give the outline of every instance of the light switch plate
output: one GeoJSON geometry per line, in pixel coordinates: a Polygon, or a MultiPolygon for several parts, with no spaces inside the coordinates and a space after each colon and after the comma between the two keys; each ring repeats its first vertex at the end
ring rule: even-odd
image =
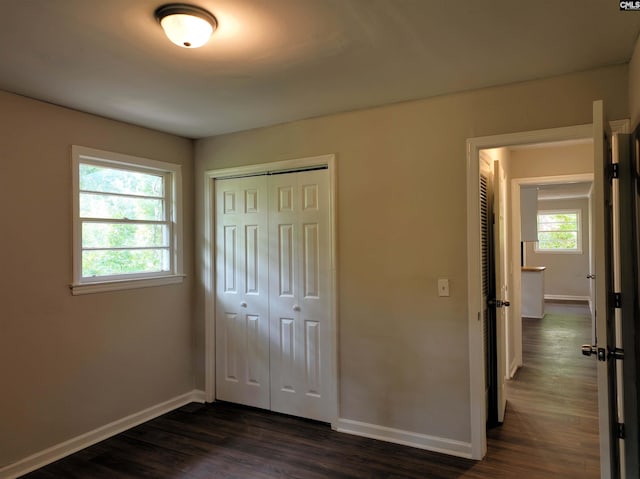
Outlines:
{"type": "Polygon", "coordinates": [[[438,296],[443,297],[449,297],[450,293],[449,292],[449,280],[445,278],[441,278],[439,279],[438,280],[438,296]]]}

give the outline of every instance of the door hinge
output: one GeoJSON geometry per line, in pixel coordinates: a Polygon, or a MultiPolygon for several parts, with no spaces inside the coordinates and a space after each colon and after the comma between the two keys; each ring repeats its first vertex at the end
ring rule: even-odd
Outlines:
{"type": "Polygon", "coordinates": [[[621,293],[615,292],[614,293],[610,293],[610,304],[613,308],[618,309],[622,308],[622,297],[621,293]]]}
{"type": "Polygon", "coordinates": [[[608,165],[608,176],[609,180],[616,179],[620,178],[619,177],[619,164],[617,163],[612,163],[608,165]]]}
{"type": "Polygon", "coordinates": [[[615,428],[615,432],[616,436],[620,439],[624,439],[625,437],[625,427],[624,423],[616,423],[615,428]]]}

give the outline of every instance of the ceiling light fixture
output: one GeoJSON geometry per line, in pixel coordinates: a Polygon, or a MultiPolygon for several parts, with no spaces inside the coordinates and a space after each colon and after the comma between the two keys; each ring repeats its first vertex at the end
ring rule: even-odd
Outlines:
{"type": "Polygon", "coordinates": [[[197,48],[206,44],[217,25],[217,20],[211,13],[204,9],[199,7],[185,4],[167,4],[156,9],[155,16],[162,27],[170,41],[181,47],[188,48],[197,48]]]}

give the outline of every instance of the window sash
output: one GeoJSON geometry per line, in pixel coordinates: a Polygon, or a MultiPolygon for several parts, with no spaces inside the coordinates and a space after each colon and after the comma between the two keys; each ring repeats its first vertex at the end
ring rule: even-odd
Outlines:
{"type": "Polygon", "coordinates": [[[156,248],[159,247],[171,247],[172,227],[172,222],[151,221],[113,220],[106,221],[90,219],[88,220],[80,219],[81,224],[82,240],[81,246],[83,250],[90,249],[107,249],[112,248],[116,249],[117,247],[107,245],[108,242],[100,243],[105,246],[98,246],[91,241],[93,236],[101,234],[117,234],[117,227],[109,230],[108,226],[115,226],[132,227],[123,231],[138,237],[145,234],[150,235],[154,238],[147,242],[139,242],[127,243],[118,249],[127,248],[125,249],[148,247],[156,248]],[[102,231],[99,229],[91,231],[91,226],[106,226],[107,228],[102,231]]]}
{"type": "MultiPolygon", "coordinates": [[[[168,284],[176,282],[170,278],[176,277],[181,280],[182,259],[181,250],[181,224],[178,215],[181,177],[179,165],[73,146],[74,236],[74,280],[72,284],[72,294],[136,287],[134,283],[137,279],[142,287],[157,284],[168,284]],[[161,187],[153,190],[162,189],[163,197],[136,193],[135,186],[128,192],[103,191],[99,186],[95,188],[80,188],[80,168],[84,164],[159,177],[163,180],[161,187]],[[105,198],[116,198],[131,199],[133,203],[138,200],[162,201],[160,217],[143,219],[110,217],[106,218],[84,215],[80,216],[80,197],[82,195],[98,195],[105,198]],[[154,257],[150,263],[140,262],[142,266],[133,272],[121,272],[116,265],[106,274],[94,275],[85,270],[83,265],[86,255],[99,255],[101,251],[141,258],[154,257]],[[121,244],[99,244],[99,232],[95,234],[98,241],[88,244],[83,241],[83,229],[89,224],[118,225],[133,225],[127,233],[135,232],[121,244]],[[113,282],[123,282],[122,287],[115,287],[113,282]],[[146,244],[144,234],[149,235],[150,242],[146,244]],[[89,288],[80,288],[83,284],[93,285],[89,288]],[[153,231],[153,226],[159,226],[159,231],[153,231]],[[158,278],[158,282],[148,283],[154,278],[158,278]],[[104,283],[107,287],[100,289],[100,283],[104,283]],[[142,233],[137,232],[137,225],[142,233]]],[[[109,216],[122,216],[117,214],[109,216]]]]}
{"type": "Polygon", "coordinates": [[[167,172],[154,169],[138,164],[126,163],[120,161],[103,158],[94,158],[84,157],[80,162],[78,169],[83,165],[90,165],[102,168],[121,171],[128,173],[132,173],[158,177],[163,177],[163,193],[158,195],[144,195],[131,192],[125,193],[100,189],[83,188],[81,185],[81,179],[79,179],[78,188],[79,191],[117,195],[140,196],[147,196],[150,198],[161,198],[165,197],[168,191],[167,187],[166,178],[167,172]]]}
{"type": "Polygon", "coordinates": [[[567,252],[578,253],[582,251],[581,240],[581,225],[580,210],[573,209],[571,210],[540,210],[537,214],[537,223],[538,241],[535,245],[535,251],[544,252],[567,252]],[[560,237],[565,236],[576,237],[572,242],[576,246],[564,248],[549,247],[548,244],[555,237],[560,237]],[[569,216],[566,222],[553,217],[558,215],[569,216]],[[540,239],[541,236],[546,237],[545,241],[540,239]]]}

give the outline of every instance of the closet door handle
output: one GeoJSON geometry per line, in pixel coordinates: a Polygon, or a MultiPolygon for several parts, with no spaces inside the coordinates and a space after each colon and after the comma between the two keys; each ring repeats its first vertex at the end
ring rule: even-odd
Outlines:
{"type": "Polygon", "coordinates": [[[248,306],[247,302],[244,301],[240,303],[240,307],[245,308],[248,306]]]}
{"type": "Polygon", "coordinates": [[[297,305],[294,305],[292,309],[293,309],[293,311],[299,312],[301,310],[300,306],[296,304],[297,305]]]}

